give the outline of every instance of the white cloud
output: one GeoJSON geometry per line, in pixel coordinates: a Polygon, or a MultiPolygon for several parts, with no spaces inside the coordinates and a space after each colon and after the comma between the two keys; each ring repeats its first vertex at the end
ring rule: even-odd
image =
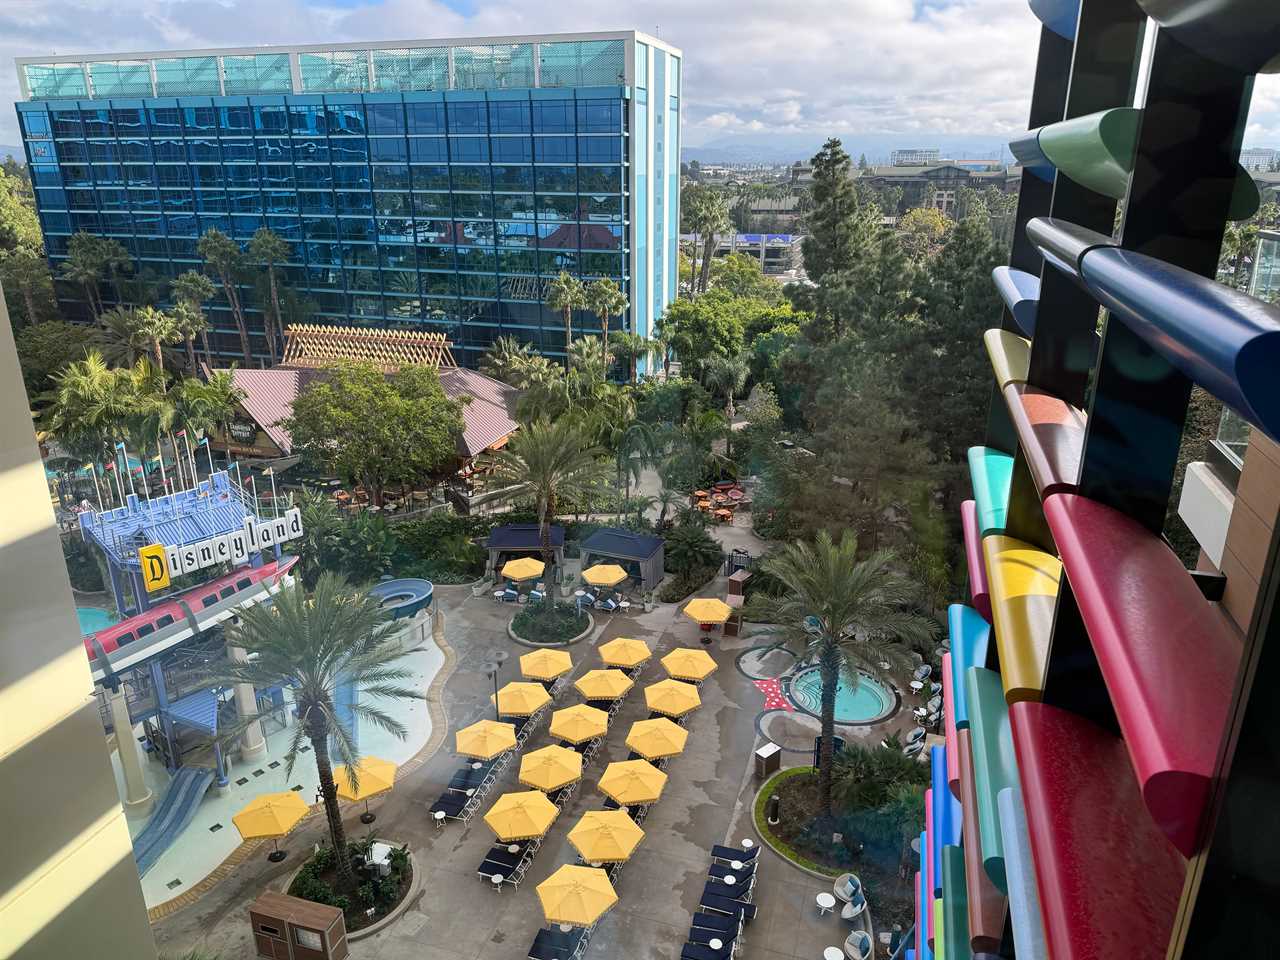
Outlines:
{"type": "MultiPolygon", "coordinates": [[[[13,56],[175,48],[633,28],[655,33],[684,50],[685,144],[696,145],[731,134],[811,135],[815,140],[830,133],[1007,135],[1025,128],[1040,27],[1023,0],[953,0],[923,4],[910,0],[811,0],[804,4],[774,0],[648,0],[472,0],[465,14],[439,0],[397,0],[351,5],[308,4],[303,0],[10,0],[0,5],[0,63],[11,64],[13,56]]],[[[1280,142],[1280,77],[1258,79],[1249,143],[1280,142]]],[[[13,110],[0,108],[0,143],[18,143],[13,110]]],[[[0,104],[17,97],[16,77],[11,66],[0,70],[0,104]]]]}

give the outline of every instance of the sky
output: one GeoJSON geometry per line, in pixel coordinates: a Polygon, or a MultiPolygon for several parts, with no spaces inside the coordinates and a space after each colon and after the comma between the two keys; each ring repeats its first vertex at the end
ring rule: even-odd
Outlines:
{"type": "MultiPolygon", "coordinates": [[[[1007,136],[1025,129],[1039,26],[1023,0],[701,0],[255,0],[0,0],[0,144],[19,143],[11,101],[18,96],[13,56],[315,42],[335,42],[638,28],[684,50],[684,144],[693,147],[726,141],[819,143],[828,135],[897,135],[930,147],[930,136],[1007,136]]],[[[1280,147],[1280,76],[1258,79],[1245,145],[1280,147]]]]}

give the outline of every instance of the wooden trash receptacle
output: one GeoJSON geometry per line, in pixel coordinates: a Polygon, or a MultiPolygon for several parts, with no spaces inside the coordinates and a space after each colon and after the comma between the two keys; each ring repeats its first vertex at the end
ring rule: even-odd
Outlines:
{"type": "Polygon", "coordinates": [[[344,960],[349,956],[344,918],[341,909],[267,890],[249,908],[252,930],[258,957],[270,960],[344,960]]]}

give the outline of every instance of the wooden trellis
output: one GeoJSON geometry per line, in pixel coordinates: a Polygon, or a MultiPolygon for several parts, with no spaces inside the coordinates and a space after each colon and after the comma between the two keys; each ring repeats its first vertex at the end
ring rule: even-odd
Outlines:
{"type": "Polygon", "coordinates": [[[286,329],[286,343],[281,365],[290,367],[321,368],[345,361],[370,363],[386,372],[393,372],[407,365],[423,365],[437,368],[457,366],[451,351],[451,342],[444,334],[413,330],[395,330],[316,324],[293,324],[286,329]]]}

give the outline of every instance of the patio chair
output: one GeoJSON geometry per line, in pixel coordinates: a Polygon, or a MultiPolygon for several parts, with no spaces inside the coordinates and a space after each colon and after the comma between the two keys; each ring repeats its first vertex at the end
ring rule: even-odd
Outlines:
{"type": "Polygon", "coordinates": [[[540,602],[546,600],[546,588],[544,582],[538,582],[534,588],[529,591],[528,598],[530,602],[540,602]]]}
{"type": "Polygon", "coordinates": [[[917,667],[913,673],[913,679],[923,681],[929,678],[932,672],[932,668],[930,664],[926,663],[922,663],[917,667]]]}
{"type": "MultiPolygon", "coordinates": [[[[693,914],[692,929],[706,931],[713,936],[720,933],[720,939],[735,939],[741,929],[741,922],[737,919],[718,914],[698,911],[693,914]]],[[[692,935],[689,939],[695,939],[692,935]]]]}
{"type": "Polygon", "coordinates": [[[594,608],[601,611],[609,613],[613,613],[620,609],[620,602],[612,597],[607,597],[594,602],[594,608]]]}
{"type": "Polygon", "coordinates": [[[870,933],[864,930],[853,930],[843,944],[845,955],[852,960],[867,960],[874,954],[874,944],[870,933]]]}
{"type": "Polygon", "coordinates": [[[760,847],[754,846],[747,850],[743,850],[717,844],[713,846],[711,853],[712,859],[730,863],[736,861],[746,864],[755,860],[759,853],[760,847]]]}
{"type": "Polygon", "coordinates": [[[539,930],[530,949],[529,956],[532,960],[568,960],[576,955],[585,942],[587,931],[577,928],[567,934],[554,927],[539,930]]]}
{"type": "Polygon", "coordinates": [[[443,812],[446,820],[459,820],[469,800],[464,795],[451,791],[445,791],[428,810],[433,818],[437,812],[443,812]]]}
{"type": "Polygon", "coordinates": [[[744,882],[754,877],[755,863],[745,864],[741,870],[735,870],[722,863],[713,862],[709,867],[708,872],[709,877],[719,880],[728,875],[733,875],[740,882],[744,882]]]}
{"type": "Polygon", "coordinates": [[[732,954],[732,944],[727,945],[718,950],[714,950],[710,946],[693,942],[687,942],[682,946],[681,960],[727,960],[732,954]]]}
{"type": "MultiPolygon", "coordinates": [[[[724,896],[712,890],[704,890],[699,905],[702,910],[724,914],[731,917],[739,918],[744,922],[749,922],[754,918],[756,911],[756,905],[724,896]]],[[[720,886],[721,891],[725,888],[720,886]]]]}
{"type": "Polygon", "coordinates": [[[604,810],[617,810],[621,809],[621,805],[611,797],[606,797],[603,806],[604,810]]]}
{"type": "Polygon", "coordinates": [[[861,883],[857,875],[850,872],[841,874],[833,883],[833,894],[841,901],[848,903],[861,893],[861,883]]]}
{"type": "Polygon", "coordinates": [[[867,902],[865,896],[859,891],[849,902],[845,904],[841,911],[841,918],[845,920],[852,921],[860,917],[865,911],[867,907],[867,902]]]}

